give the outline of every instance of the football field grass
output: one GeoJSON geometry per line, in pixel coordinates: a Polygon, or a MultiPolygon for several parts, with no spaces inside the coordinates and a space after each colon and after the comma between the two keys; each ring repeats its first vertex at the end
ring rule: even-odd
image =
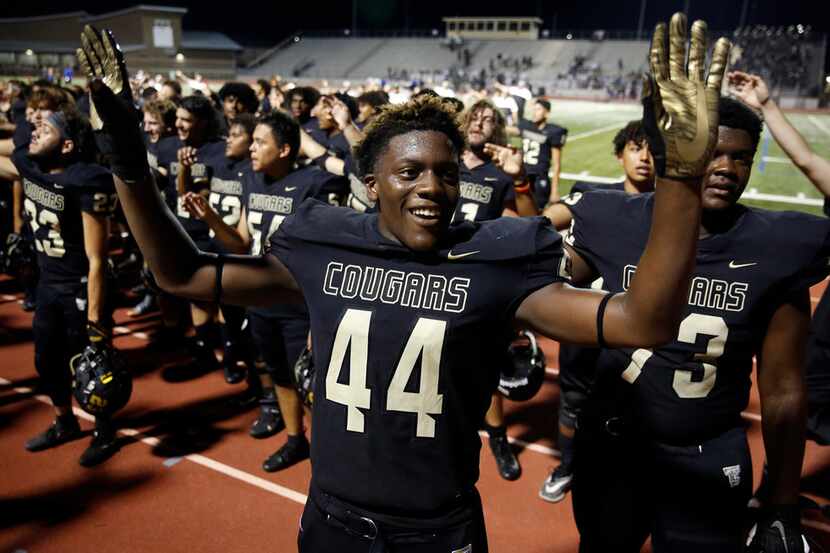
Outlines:
{"type": "MultiPolygon", "coordinates": [[[[563,151],[560,194],[566,194],[575,180],[622,181],[622,170],[613,153],[612,138],[630,120],[641,118],[641,107],[637,104],[620,104],[580,101],[560,100],[552,103],[551,121],[569,129],[568,141],[563,151]]],[[[806,178],[789,160],[765,128],[755,159],[751,177],[742,201],[748,204],[773,209],[793,209],[821,214],[821,195],[806,178]]],[[[830,114],[787,113],[787,117],[819,155],[830,159],[830,114]]]]}

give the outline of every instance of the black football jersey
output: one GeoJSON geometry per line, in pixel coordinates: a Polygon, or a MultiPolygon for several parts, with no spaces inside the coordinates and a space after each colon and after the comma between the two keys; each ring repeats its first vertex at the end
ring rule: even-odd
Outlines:
{"type": "MultiPolygon", "coordinates": [[[[177,158],[178,150],[187,145],[175,136],[162,139],[158,142],[157,151],[157,158],[158,166],[163,167],[167,170],[167,185],[164,189],[164,198],[169,208],[176,216],[188,235],[196,241],[203,241],[208,239],[210,230],[207,224],[203,221],[193,218],[185,208],[177,192],[176,180],[180,171],[180,165],[177,158]]],[[[208,186],[211,179],[211,168],[206,161],[215,157],[218,150],[224,151],[225,141],[216,141],[206,143],[197,149],[196,162],[190,167],[192,180],[195,189],[208,186]]]]}
{"type": "Polygon", "coordinates": [[[461,491],[471,489],[478,477],[480,440],[477,433],[497,384],[501,361],[513,335],[512,322],[516,308],[532,291],[558,280],[563,257],[560,237],[543,218],[503,218],[489,222],[454,225],[439,252],[417,253],[383,237],[378,229],[378,216],[308,201],[273,234],[271,253],[284,262],[300,286],[310,313],[316,375],[314,392],[312,458],[315,484],[328,493],[373,510],[421,513],[444,507],[461,491]]]}
{"type": "MultiPolygon", "coordinates": [[[[208,203],[220,216],[223,222],[230,226],[235,228],[239,222],[241,214],[243,197],[243,187],[242,182],[245,175],[252,172],[250,159],[246,158],[237,160],[228,158],[225,154],[225,148],[223,144],[221,148],[217,146],[213,152],[206,158],[205,163],[209,168],[210,179],[208,203]]],[[[215,233],[211,230],[209,235],[213,238],[215,233]]]]}
{"type": "MultiPolygon", "coordinates": [[[[278,181],[270,181],[264,173],[248,171],[243,174],[243,203],[246,213],[246,221],[251,241],[250,255],[262,255],[266,252],[270,238],[288,216],[294,213],[304,199],[311,198],[327,201],[330,193],[340,187],[340,178],[314,166],[310,166],[292,172],[278,181]]],[[[265,308],[252,308],[252,310],[264,315],[278,317],[303,317],[308,315],[303,304],[278,304],[265,308]]]]}
{"type": "Polygon", "coordinates": [[[329,148],[329,136],[324,130],[320,129],[318,120],[316,117],[312,117],[305,123],[301,125],[302,129],[306,131],[315,141],[327,149],[329,148]]]}
{"type": "Polygon", "coordinates": [[[566,142],[568,130],[554,124],[548,123],[541,129],[531,121],[522,119],[519,123],[519,127],[522,143],[525,169],[528,174],[544,177],[548,175],[551,164],[551,148],[562,148],[566,142]]]}
{"type": "MultiPolygon", "coordinates": [[[[826,289],[813,314],[813,318],[811,326],[811,332],[822,347],[830,347],[830,295],[826,289]]],[[[830,217],[830,199],[825,198],[823,209],[825,215],[830,217]]]]}
{"type": "Polygon", "coordinates": [[[505,204],[515,199],[515,193],[513,189],[513,179],[489,161],[472,169],[467,168],[463,162],[460,166],[459,185],[459,197],[452,222],[457,223],[461,221],[484,221],[501,217],[505,204]]]}
{"type": "MultiPolygon", "coordinates": [[[[700,240],[686,308],[676,341],[659,348],[603,350],[600,360],[601,371],[619,375],[632,385],[637,411],[644,429],[653,437],[666,443],[693,444],[717,435],[740,423],[740,413],[748,403],[753,356],[760,351],[771,315],[794,291],[802,290],[828,274],[830,220],[794,212],[777,212],[739,206],[742,212],[733,229],[700,240]]],[[[603,191],[586,193],[580,201],[570,206],[575,222],[567,240],[603,276],[606,290],[620,293],[628,288],[648,238],[654,200],[653,193],[637,195],[603,191]]]]}
{"type": "Polygon", "coordinates": [[[34,238],[41,282],[53,284],[77,283],[88,274],[88,261],[84,244],[82,212],[108,216],[114,212],[117,200],[112,174],[98,164],[74,163],[60,173],[54,174],[42,172],[37,165],[28,155],[25,146],[14,150],[13,161],[22,179],[24,196],[23,207],[34,238]]]}
{"type": "MultiPolygon", "coordinates": [[[[587,394],[590,390],[600,349],[596,348],[561,343],[559,349],[560,382],[567,387],[575,388],[587,394]]],[[[573,186],[569,194],[559,200],[566,205],[570,205],[580,201],[584,193],[593,190],[611,190],[624,191],[624,183],[600,184],[582,181],[578,181],[573,186]]],[[[582,287],[600,290],[604,289],[604,280],[600,277],[593,282],[582,287]]]]}

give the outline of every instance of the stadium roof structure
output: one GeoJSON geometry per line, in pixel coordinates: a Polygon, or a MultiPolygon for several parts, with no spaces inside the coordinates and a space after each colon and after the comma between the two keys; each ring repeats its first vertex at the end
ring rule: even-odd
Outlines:
{"type": "Polygon", "coordinates": [[[219,50],[242,51],[243,47],[223,33],[216,32],[196,31],[183,31],[181,46],[186,49],[203,50],[219,50]]]}
{"type": "Polygon", "coordinates": [[[182,29],[182,17],[189,12],[185,7],[139,4],[125,9],[93,15],[85,11],[74,11],[34,17],[0,18],[0,64],[12,71],[21,67],[31,71],[38,67],[75,66],[74,52],[79,45],[79,36],[85,24],[91,23],[102,28],[113,29],[131,66],[154,72],[172,74],[185,67],[213,78],[230,78],[236,75],[237,56],[244,48],[222,32],[190,31],[182,29]]]}

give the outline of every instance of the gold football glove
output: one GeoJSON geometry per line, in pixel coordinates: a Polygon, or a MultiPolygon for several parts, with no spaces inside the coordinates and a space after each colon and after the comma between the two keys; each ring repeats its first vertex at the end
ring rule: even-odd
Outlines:
{"type": "Polygon", "coordinates": [[[95,140],[99,150],[108,159],[111,171],[127,183],[142,181],[149,172],[146,153],[140,126],[140,114],[133,101],[126,65],[121,50],[111,32],[106,29],[102,32],[86,24],[81,35],[82,48],[76,51],[79,62],[89,80],[90,98],[90,123],[95,131],[95,140]]]}
{"type": "Polygon", "coordinates": [[[721,87],[731,43],[723,37],[716,41],[707,79],[705,72],[707,23],[699,20],[692,25],[688,63],[686,63],[686,16],[680,12],[672,16],[668,31],[668,49],[666,42],[666,24],[661,22],[655,28],[650,50],[651,75],[645,78],[642,99],[644,107],[643,121],[658,175],[670,178],[694,178],[703,176],[717,141],[718,127],[718,107],[721,87]]]}

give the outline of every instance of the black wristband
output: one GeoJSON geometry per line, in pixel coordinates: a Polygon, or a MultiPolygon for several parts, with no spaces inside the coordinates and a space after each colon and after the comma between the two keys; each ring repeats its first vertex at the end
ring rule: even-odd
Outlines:
{"type": "Polygon", "coordinates": [[[326,162],[331,156],[327,153],[325,153],[313,159],[312,162],[316,165],[321,169],[325,171],[326,169],[326,162]]]}
{"type": "Polygon", "coordinates": [[[225,258],[223,255],[219,255],[216,259],[215,267],[216,267],[214,292],[213,303],[219,305],[221,300],[222,292],[222,280],[225,258]]]}
{"type": "Polygon", "coordinates": [[[605,341],[603,327],[603,320],[607,305],[611,298],[617,294],[613,293],[608,293],[602,298],[597,311],[597,343],[600,348],[607,348],[608,346],[605,341]]]}

